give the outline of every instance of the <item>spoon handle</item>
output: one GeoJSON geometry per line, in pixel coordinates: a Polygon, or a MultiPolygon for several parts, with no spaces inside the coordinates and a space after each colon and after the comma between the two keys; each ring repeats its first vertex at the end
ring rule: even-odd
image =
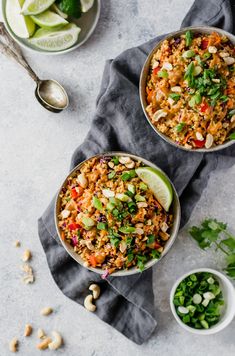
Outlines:
{"type": "Polygon", "coordinates": [[[10,58],[15,60],[16,61],[27,70],[28,73],[35,82],[39,82],[40,80],[36,74],[32,69],[25,58],[24,57],[21,50],[19,46],[11,37],[8,33],[5,27],[4,23],[0,22],[0,34],[4,39],[6,42],[6,44],[2,42],[0,42],[0,52],[10,58]]]}

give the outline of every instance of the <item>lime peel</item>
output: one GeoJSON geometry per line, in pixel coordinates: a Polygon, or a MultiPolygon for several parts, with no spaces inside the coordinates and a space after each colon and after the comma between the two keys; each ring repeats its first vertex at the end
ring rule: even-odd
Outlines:
{"type": "Polygon", "coordinates": [[[171,183],[169,181],[165,175],[160,171],[154,168],[150,167],[140,167],[136,169],[136,173],[143,182],[147,184],[149,188],[153,193],[156,198],[162,206],[166,211],[169,211],[173,198],[173,191],[171,183]]]}

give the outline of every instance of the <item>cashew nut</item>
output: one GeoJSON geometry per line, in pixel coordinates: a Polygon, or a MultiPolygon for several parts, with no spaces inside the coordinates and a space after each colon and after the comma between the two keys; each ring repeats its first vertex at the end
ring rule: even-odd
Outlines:
{"type": "Polygon", "coordinates": [[[46,337],[43,341],[36,346],[38,348],[36,349],[42,350],[47,349],[49,344],[53,341],[52,340],[50,337],[46,337]]]}
{"type": "Polygon", "coordinates": [[[31,335],[32,331],[33,330],[31,325],[30,324],[26,324],[24,332],[24,336],[26,336],[26,337],[31,335]]]}
{"type": "Polygon", "coordinates": [[[46,316],[52,313],[53,311],[54,310],[50,307],[47,307],[43,308],[40,312],[40,314],[46,316]]]}
{"type": "Polygon", "coordinates": [[[50,350],[56,350],[62,345],[63,341],[61,336],[57,331],[53,331],[52,334],[54,338],[54,339],[51,343],[50,342],[48,346],[50,350]]]}
{"type": "Polygon", "coordinates": [[[100,295],[100,287],[96,284],[91,284],[89,288],[90,291],[92,291],[93,297],[94,299],[98,299],[100,295]]]}
{"type": "Polygon", "coordinates": [[[93,299],[93,295],[89,294],[85,299],[84,302],[84,306],[88,311],[93,312],[96,310],[96,306],[92,303],[93,299]]]}
{"type": "Polygon", "coordinates": [[[26,262],[30,260],[32,256],[31,252],[28,248],[27,250],[25,250],[23,255],[22,258],[23,262],[26,262]]]}
{"type": "Polygon", "coordinates": [[[37,332],[37,337],[40,339],[42,339],[46,336],[44,330],[40,328],[39,328],[37,332]]]}
{"type": "Polygon", "coordinates": [[[18,350],[18,339],[16,338],[14,338],[10,341],[9,346],[9,350],[12,352],[17,352],[18,350]]]}

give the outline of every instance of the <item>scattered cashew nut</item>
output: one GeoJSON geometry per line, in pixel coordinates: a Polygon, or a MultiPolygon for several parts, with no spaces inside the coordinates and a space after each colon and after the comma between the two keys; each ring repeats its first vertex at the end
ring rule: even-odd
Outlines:
{"type": "Polygon", "coordinates": [[[92,291],[93,297],[94,299],[98,299],[100,295],[100,287],[96,284],[91,284],[89,288],[90,291],[92,291]]]}
{"type": "Polygon", "coordinates": [[[40,339],[42,339],[46,336],[44,330],[40,328],[39,328],[37,332],[37,337],[40,339]]]}
{"type": "Polygon", "coordinates": [[[32,256],[31,252],[28,248],[27,250],[25,250],[23,255],[22,258],[23,262],[26,262],[30,260],[32,256]]]}
{"type": "Polygon", "coordinates": [[[50,315],[53,311],[54,310],[50,307],[47,307],[43,308],[40,312],[40,314],[45,316],[50,315]]]}
{"type": "Polygon", "coordinates": [[[31,325],[30,324],[26,324],[24,332],[24,336],[27,337],[31,335],[32,331],[33,330],[31,325]]]}
{"type": "Polygon", "coordinates": [[[62,345],[63,341],[62,337],[61,336],[57,331],[53,331],[52,334],[54,338],[54,339],[51,343],[50,342],[48,346],[50,350],[56,350],[62,345]]]}
{"type": "Polygon", "coordinates": [[[48,346],[52,341],[53,340],[49,337],[46,337],[43,341],[36,346],[38,348],[36,349],[43,350],[44,350],[48,348],[48,346]]]}
{"type": "Polygon", "coordinates": [[[14,338],[10,341],[9,346],[9,350],[12,352],[17,352],[18,350],[18,345],[19,343],[17,338],[14,338]]]}
{"type": "Polygon", "coordinates": [[[93,295],[89,294],[85,299],[84,302],[84,306],[88,311],[93,312],[96,310],[96,306],[92,303],[93,301],[93,295]]]}

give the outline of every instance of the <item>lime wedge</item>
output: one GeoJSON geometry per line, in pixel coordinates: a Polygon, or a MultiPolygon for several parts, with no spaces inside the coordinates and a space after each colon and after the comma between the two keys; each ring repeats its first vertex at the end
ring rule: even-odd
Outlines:
{"type": "Polygon", "coordinates": [[[76,42],[81,29],[74,24],[70,24],[65,26],[60,30],[52,30],[42,29],[44,28],[39,29],[31,39],[29,39],[30,43],[39,48],[48,51],[59,51],[64,50],[74,45],[76,42]]]}
{"type": "Polygon", "coordinates": [[[81,9],[83,13],[88,12],[90,10],[94,3],[94,0],[80,0],[81,5],[81,9]]]}
{"type": "Polygon", "coordinates": [[[55,1],[56,0],[26,0],[23,5],[22,10],[22,14],[25,15],[35,15],[43,12],[49,8],[55,1]]]}
{"type": "Polygon", "coordinates": [[[35,25],[31,18],[26,16],[21,15],[21,7],[24,1],[25,0],[7,0],[6,5],[6,18],[9,25],[13,32],[19,37],[24,38],[28,38],[34,33],[35,29],[35,25]]]}
{"type": "Polygon", "coordinates": [[[149,188],[153,193],[156,198],[165,210],[168,211],[172,202],[173,198],[173,190],[171,185],[167,178],[159,171],[151,167],[142,167],[135,169],[136,173],[143,182],[147,184],[149,188]]]}
{"type": "Polygon", "coordinates": [[[65,19],[69,18],[68,17],[68,15],[60,10],[58,6],[56,4],[52,4],[51,9],[52,10],[57,13],[57,14],[65,19]]]}
{"type": "Polygon", "coordinates": [[[68,21],[63,18],[57,14],[51,11],[47,10],[46,11],[40,14],[31,16],[32,20],[39,26],[43,28],[49,29],[53,29],[57,28],[57,29],[68,24],[68,21]]]}

